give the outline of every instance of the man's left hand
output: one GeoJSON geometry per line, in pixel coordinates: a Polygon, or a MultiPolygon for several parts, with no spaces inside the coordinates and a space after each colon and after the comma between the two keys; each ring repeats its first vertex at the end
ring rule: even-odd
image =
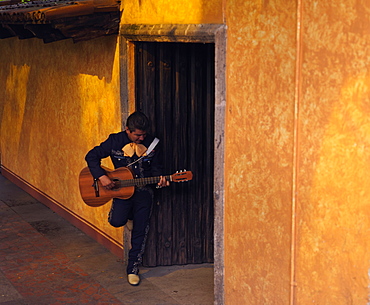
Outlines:
{"type": "Polygon", "coordinates": [[[160,181],[158,183],[158,187],[166,187],[170,185],[170,182],[165,179],[165,177],[161,176],[160,177],[160,181]]]}

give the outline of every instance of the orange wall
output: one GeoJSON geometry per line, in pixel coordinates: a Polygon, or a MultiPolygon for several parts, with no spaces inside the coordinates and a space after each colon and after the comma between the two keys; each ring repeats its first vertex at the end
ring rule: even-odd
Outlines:
{"type": "Polygon", "coordinates": [[[228,28],[227,55],[227,91],[225,141],[226,141],[225,170],[225,296],[226,304],[289,304],[292,200],[293,145],[294,139],[295,50],[296,4],[284,1],[265,1],[239,1],[227,1],[227,13],[226,17],[228,28]]]}
{"type": "Polygon", "coordinates": [[[121,22],[124,24],[200,24],[223,23],[222,0],[179,0],[175,1],[167,0],[141,0],[137,1],[129,0],[123,0],[122,5],[124,9],[121,22]]]}
{"type": "Polygon", "coordinates": [[[227,0],[225,17],[228,28],[227,63],[226,163],[225,242],[225,304],[368,304],[370,255],[369,249],[370,211],[369,145],[370,137],[370,33],[370,7],[367,1],[288,1],[283,0],[257,1],[227,0]]]}
{"type": "Polygon", "coordinates": [[[104,140],[109,133],[119,131],[121,126],[121,120],[119,90],[119,72],[117,38],[113,36],[75,44],[70,40],[45,44],[39,39],[20,40],[13,38],[0,40],[0,93],[0,148],[2,165],[60,204],[60,205],[103,231],[119,244],[122,244],[122,231],[109,226],[107,222],[108,205],[98,208],[87,207],[80,198],[78,187],[78,173],[85,166],[84,157],[87,151],[104,140]]]}
{"type": "Polygon", "coordinates": [[[370,3],[366,1],[304,1],[303,12],[303,48],[300,114],[299,180],[298,189],[299,194],[297,244],[297,299],[303,304],[315,302],[319,304],[368,304],[370,256],[370,175],[370,72],[370,3]]]}

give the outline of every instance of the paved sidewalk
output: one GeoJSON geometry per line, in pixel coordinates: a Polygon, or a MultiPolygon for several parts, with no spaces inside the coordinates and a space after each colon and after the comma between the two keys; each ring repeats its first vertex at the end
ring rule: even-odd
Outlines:
{"type": "Polygon", "coordinates": [[[208,264],[146,268],[140,268],[142,279],[141,285],[134,287],[127,283],[124,264],[106,249],[45,206],[0,175],[0,304],[28,305],[75,304],[173,304],[206,305],[213,304],[213,264],[208,264]]]}

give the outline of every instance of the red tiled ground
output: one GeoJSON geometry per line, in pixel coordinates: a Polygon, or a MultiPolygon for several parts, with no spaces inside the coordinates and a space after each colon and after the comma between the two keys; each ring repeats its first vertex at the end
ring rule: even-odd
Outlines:
{"type": "Polygon", "coordinates": [[[24,222],[16,213],[6,213],[5,217],[0,217],[0,270],[11,283],[23,298],[23,302],[27,304],[51,304],[55,305],[62,304],[122,304],[103,287],[82,270],[79,266],[70,261],[66,255],[60,251],[47,239],[26,222],[24,222]]]}

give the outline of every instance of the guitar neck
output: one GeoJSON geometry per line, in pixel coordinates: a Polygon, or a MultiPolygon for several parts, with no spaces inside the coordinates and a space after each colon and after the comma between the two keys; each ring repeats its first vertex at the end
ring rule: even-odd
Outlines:
{"type": "MultiPolygon", "coordinates": [[[[120,187],[143,186],[150,184],[155,184],[159,182],[160,180],[160,176],[156,176],[158,177],[151,177],[139,178],[124,180],[119,180],[120,187]]],[[[166,180],[170,181],[171,179],[172,178],[168,175],[169,176],[163,176],[166,180]]]]}

